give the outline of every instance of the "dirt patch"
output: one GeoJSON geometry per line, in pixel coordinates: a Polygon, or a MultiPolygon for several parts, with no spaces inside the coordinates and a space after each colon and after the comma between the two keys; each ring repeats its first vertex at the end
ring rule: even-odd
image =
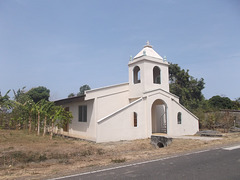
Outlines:
{"type": "Polygon", "coordinates": [[[156,148],[150,144],[150,139],[146,139],[130,141],[124,141],[108,143],[100,143],[98,144],[91,142],[69,139],[55,136],[53,140],[49,140],[49,136],[43,137],[39,137],[33,134],[29,134],[23,131],[5,130],[0,130],[0,175],[1,179],[44,179],[77,172],[82,172],[86,171],[90,168],[101,166],[106,166],[112,164],[127,163],[140,160],[146,160],[164,157],[185,152],[219,146],[225,144],[236,143],[240,142],[240,133],[236,133],[224,134],[222,139],[211,141],[205,141],[193,139],[173,139],[173,142],[168,147],[162,148],[156,148]]]}

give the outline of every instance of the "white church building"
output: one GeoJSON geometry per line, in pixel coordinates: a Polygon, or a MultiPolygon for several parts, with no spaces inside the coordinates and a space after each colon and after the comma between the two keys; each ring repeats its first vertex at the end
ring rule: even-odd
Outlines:
{"type": "Polygon", "coordinates": [[[148,43],[144,47],[133,59],[131,58],[128,64],[129,74],[129,82],[125,83],[96,89],[85,91],[85,95],[55,101],[56,105],[61,105],[73,113],[73,117],[72,122],[60,131],[65,135],[76,137],[97,142],[103,142],[149,138],[151,135],[161,133],[169,136],[192,135],[196,133],[199,129],[199,125],[198,118],[179,103],[179,98],[175,95],[169,92],[169,73],[168,69],[169,65],[165,58],[163,59],[158,53],[153,50],[152,46],[148,43]]]}

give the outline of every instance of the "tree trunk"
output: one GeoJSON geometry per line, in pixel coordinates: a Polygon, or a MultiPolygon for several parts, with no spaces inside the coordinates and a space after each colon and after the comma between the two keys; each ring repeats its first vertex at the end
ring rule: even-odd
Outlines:
{"type": "Polygon", "coordinates": [[[51,140],[53,136],[53,132],[54,124],[52,120],[52,128],[51,131],[50,138],[51,140]]]}
{"type": "Polygon", "coordinates": [[[46,128],[47,120],[47,116],[45,116],[44,121],[43,135],[44,137],[46,133],[46,128]]]}
{"type": "Polygon", "coordinates": [[[40,111],[38,111],[38,121],[37,134],[39,137],[40,133],[40,111]]]}
{"type": "Polygon", "coordinates": [[[32,117],[30,113],[29,118],[29,135],[31,133],[32,123],[32,117]]]}

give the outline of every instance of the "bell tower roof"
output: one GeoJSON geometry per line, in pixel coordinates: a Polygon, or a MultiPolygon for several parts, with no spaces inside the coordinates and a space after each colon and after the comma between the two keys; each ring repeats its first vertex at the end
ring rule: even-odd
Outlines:
{"type": "Polygon", "coordinates": [[[148,56],[156,58],[163,60],[163,59],[157,52],[153,50],[153,48],[150,44],[148,40],[147,43],[143,48],[133,59],[133,60],[140,57],[144,56],[148,56]]]}

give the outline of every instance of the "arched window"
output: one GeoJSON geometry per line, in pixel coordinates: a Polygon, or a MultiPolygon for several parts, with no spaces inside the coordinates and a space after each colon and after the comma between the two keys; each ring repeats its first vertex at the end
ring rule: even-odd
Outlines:
{"type": "Polygon", "coordinates": [[[161,84],[161,71],[159,67],[155,66],[153,69],[153,83],[157,84],[161,84]]]}
{"type": "Polygon", "coordinates": [[[135,112],[133,113],[134,117],[133,120],[134,118],[134,127],[137,127],[137,113],[135,112]]]}
{"type": "Polygon", "coordinates": [[[133,78],[134,84],[136,84],[141,82],[140,77],[140,69],[137,65],[135,68],[134,66],[133,72],[134,80],[133,78]]]}
{"type": "Polygon", "coordinates": [[[180,112],[178,112],[177,116],[177,120],[178,124],[182,124],[182,113],[180,112]]]}

